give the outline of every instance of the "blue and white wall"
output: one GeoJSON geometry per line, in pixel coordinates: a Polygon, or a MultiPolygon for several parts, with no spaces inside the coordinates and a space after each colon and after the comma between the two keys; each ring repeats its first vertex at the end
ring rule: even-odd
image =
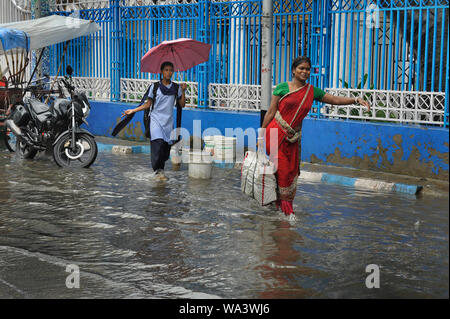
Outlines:
{"type": "MultiPolygon", "coordinates": [[[[432,127],[412,126],[351,121],[306,118],[303,123],[302,140],[302,161],[336,166],[349,167],[444,180],[449,180],[449,135],[448,129],[432,127]]],[[[240,128],[244,131],[249,128],[256,130],[259,126],[259,114],[252,112],[237,112],[213,110],[204,110],[185,108],[183,112],[182,127],[189,131],[190,135],[214,135],[204,131],[209,128],[217,128],[222,134],[226,136],[226,128],[233,129],[240,128]],[[194,132],[194,120],[201,121],[201,132],[194,132]]],[[[92,102],[92,109],[89,121],[90,125],[89,130],[96,135],[109,136],[115,126],[119,122],[122,111],[129,108],[134,108],[136,104],[130,104],[106,102],[92,102]]],[[[143,112],[139,112],[132,121],[118,136],[122,138],[144,140],[142,121],[143,112]]],[[[244,145],[237,145],[238,149],[248,145],[247,139],[244,145]]]]}

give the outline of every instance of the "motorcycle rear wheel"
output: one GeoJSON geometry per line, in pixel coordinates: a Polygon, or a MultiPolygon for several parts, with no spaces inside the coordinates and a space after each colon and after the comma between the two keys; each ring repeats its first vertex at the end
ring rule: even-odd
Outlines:
{"type": "Polygon", "coordinates": [[[10,152],[15,152],[16,150],[17,141],[16,140],[16,136],[12,133],[10,129],[7,129],[4,136],[4,141],[7,148],[10,152]]]}
{"type": "Polygon", "coordinates": [[[19,158],[26,159],[32,159],[36,156],[37,152],[37,150],[32,147],[27,145],[25,142],[21,141],[18,139],[16,139],[16,152],[19,157],[19,158]]]}
{"type": "Polygon", "coordinates": [[[57,165],[61,167],[80,168],[87,168],[93,164],[97,156],[98,152],[98,148],[95,139],[89,135],[84,133],[80,133],[76,135],[76,146],[73,151],[70,147],[72,138],[70,133],[66,133],[56,144],[53,149],[53,157],[57,165]]]}

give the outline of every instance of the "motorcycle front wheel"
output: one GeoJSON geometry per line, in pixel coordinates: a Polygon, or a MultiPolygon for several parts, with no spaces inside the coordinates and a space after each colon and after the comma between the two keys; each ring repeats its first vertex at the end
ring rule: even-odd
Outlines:
{"type": "Polygon", "coordinates": [[[55,161],[57,165],[61,167],[80,168],[87,168],[94,163],[98,152],[98,148],[94,138],[87,134],[81,133],[76,135],[76,144],[75,149],[71,148],[71,141],[72,137],[70,133],[66,133],[56,144],[53,149],[53,156],[55,161]]]}
{"type": "Polygon", "coordinates": [[[16,143],[17,145],[16,137],[11,131],[10,129],[7,129],[4,136],[4,141],[7,148],[10,152],[15,152],[16,150],[16,143]]]}

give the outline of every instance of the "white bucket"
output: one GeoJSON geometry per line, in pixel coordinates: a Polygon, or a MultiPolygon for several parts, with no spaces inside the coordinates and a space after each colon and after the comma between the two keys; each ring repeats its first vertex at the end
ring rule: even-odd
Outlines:
{"type": "Polygon", "coordinates": [[[214,155],[215,160],[222,161],[230,162],[234,162],[236,157],[236,138],[231,137],[219,136],[215,136],[214,155]]]}
{"type": "Polygon", "coordinates": [[[170,149],[170,156],[172,164],[176,165],[180,165],[182,161],[182,158],[180,152],[181,150],[177,147],[170,149]]]}
{"type": "Polygon", "coordinates": [[[190,148],[189,146],[185,146],[182,148],[182,152],[181,157],[183,163],[189,163],[190,161],[190,148]]]}
{"type": "Polygon", "coordinates": [[[212,155],[214,155],[214,144],[215,146],[214,136],[205,136],[203,139],[205,144],[204,151],[210,153],[212,155]]]}
{"type": "Polygon", "coordinates": [[[212,158],[209,152],[203,151],[190,151],[189,154],[189,163],[210,163],[212,162],[212,158]]]}
{"type": "Polygon", "coordinates": [[[190,158],[188,172],[189,177],[199,179],[207,179],[211,178],[212,168],[212,159],[211,155],[207,152],[203,151],[204,152],[198,151],[191,151],[189,155],[190,158]]]}

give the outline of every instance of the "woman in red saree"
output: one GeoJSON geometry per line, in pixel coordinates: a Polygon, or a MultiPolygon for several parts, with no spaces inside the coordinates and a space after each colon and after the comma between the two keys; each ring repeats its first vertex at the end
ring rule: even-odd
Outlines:
{"type": "Polygon", "coordinates": [[[291,82],[282,83],[277,86],[273,93],[271,104],[265,116],[260,133],[260,137],[264,135],[266,143],[266,152],[277,166],[277,170],[276,174],[278,186],[279,198],[277,202],[277,207],[281,207],[282,211],[287,215],[293,214],[293,201],[296,193],[297,185],[297,180],[300,174],[300,144],[302,122],[310,110],[314,100],[320,101],[328,104],[337,105],[360,104],[366,106],[370,112],[370,106],[368,102],[361,98],[340,97],[331,95],[307,83],[310,74],[311,62],[308,57],[299,57],[294,60],[292,66],[293,78],[291,82]]]}

